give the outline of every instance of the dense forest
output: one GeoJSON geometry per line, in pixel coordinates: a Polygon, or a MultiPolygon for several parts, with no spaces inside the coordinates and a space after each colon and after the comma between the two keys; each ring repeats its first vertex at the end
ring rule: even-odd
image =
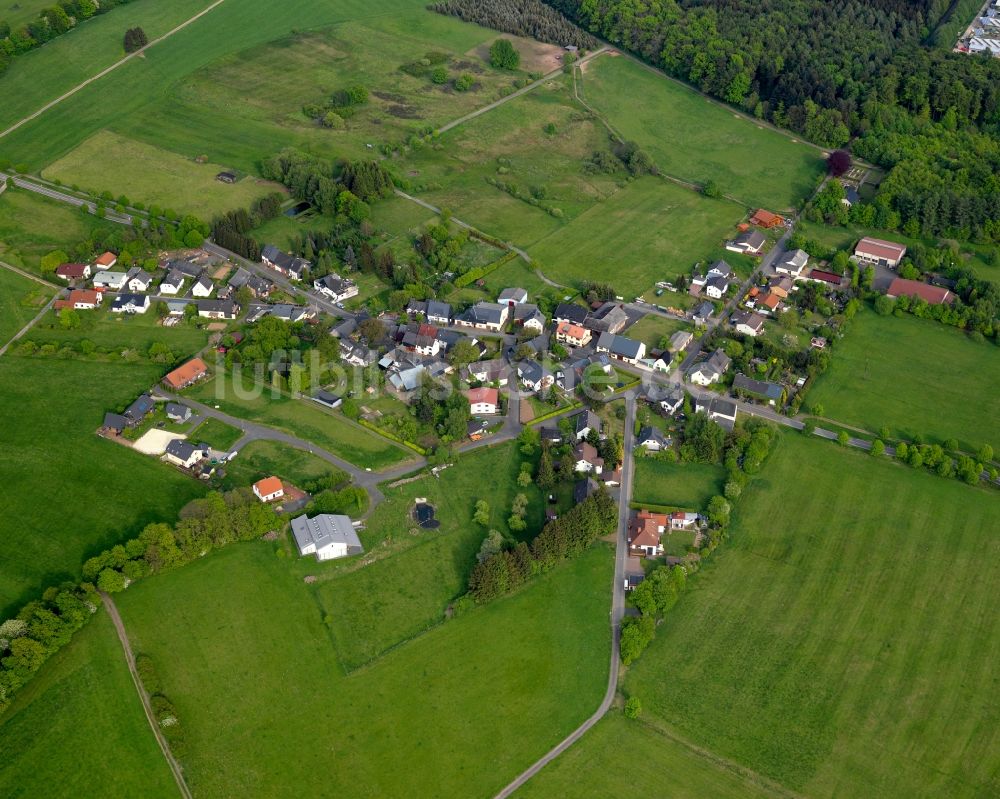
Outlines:
{"type": "Polygon", "coordinates": [[[531,37],[543,42],[565,46],[575,46],[581,49],[594,49],[598,44],[595,38],[571,22],[562,14],[539,0],[491,0],[487,2],[480,0],[446,0],[430,5],[429,9],[442,14],[454,16],[466,21],[514,35],[531,37]]]}
{"type": "Polygon", "coordinates": [[[833,0],[679,0],[546,0],[552,6],[597,35],[623,47],[706,92],[828,147],[850,145],[854,152],[891,170],[880,196],[899,215],[899,224],[922,233],[1000,242],[1000,60],[956,54],[924,45],[950,6],[941,0],[833,0]]]}

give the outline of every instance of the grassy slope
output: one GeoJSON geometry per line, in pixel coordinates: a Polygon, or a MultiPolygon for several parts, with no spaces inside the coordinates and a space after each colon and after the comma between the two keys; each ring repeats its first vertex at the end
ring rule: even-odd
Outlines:
{"type": "Polygon", "coordinates": [[[752,799],[771,795],[751,781],[688,748],[646,724],[626,720],[619,712],[613,710],[579,742],[542,771],[514,795],[520,799],[562,797],[607,797],[619,795],[624,781],[635,795],[655,797],[659,799],[689,799],[693,797],[711,797],[717,799],[752,799]]]}
{"type": "Polygon", "coordinates": [[[815,180],[823,170],[823,158],[814,148],[757,125],[711,102],[693,90],[666,79],[629,59],[603,56],[586,66],[582,86],[584,99],[604,116],[626,138],[635,141],[646,150],[665,173],[700,184],[713,179],[722,192],[738,198],[749,205],[761,204],[778,210],[794,207],[813,190],[815,180]]]}
{"type": "Polygon", "coordinates": [[[0,267],[0,347],[4,344],[29,321],[36,316],[43,305],[55,292],[17,273],[0,267]]]}
{"type": "Polygon", "coordinates": [[[223,484],[226,489],[249,485],[264,477],[275,475],[297,484],[329,474],[335,467],[314,455],[271,441],[254,441],[241,449],[237,458],[225,466],[226,476],[223,484]]]}
{"type": "Polygon", "coordinates": [[[0,360],[0,415],[4,420],[4,446],[0,448],[0,472],[4,475],[6,509],[0,529],[0,617],[10,607],[33,596],[54,582],[78,575],[83,560],[107,546],[136,534],[149,522],[175,518],[178,508],[204,491],[198,483],[150,459],[94,435],[106,410],[122,408],[161,375],[160,367],[48,359],[26,359],[8,355],[0,360]]]}
{"type": "Polygon", "coordinates": [[[819,379],[807,398],[808,405],[822,404],[825,416],[874,431],[887,424],[895,435],[911,437],[918,433],[938,442],[953,436],[973,453],[985,442],[1000,450],[1000,349],[989,344],[972,342],[958,330],[915,317],[880,317],[869,311],[859,314],[847,336],[839,343],[828,371],[819,379]]]}
{"type": "Polygon", "coordinates": [[[626,677],[626,693],[640,697],[647,712],[699,746],[738,762],[805,795],[952,796],[996,795],[1000,762],[1000,707],[996,687],[1000,674],[1000,622],[993,609],[1000,572],[1000,503],[996,495],[791,434],[783,436],[763,474],[746,489],[729,542],[659,629],[655,642],[626,677]]]}
{"type": "Polygon", "coordinates": [[[22,692],[0,722],[0,794],[9,797],[67,797],[98,796],[116,799],[138,796],[176,798],[177,787],[150,730],[111,621],[102,610],[75,638],[71,645],[58,654],[22,692]]]}
{"type": "Polygon", "coordinates": [[[714,495],[722,493],[725,476],[722,466],[690,463],[684,464],[649,458],[638,458],[635,463],[635,484],[633,494],[633,501],[664,505],[670,505],[698,510],[705,508],[709,499],[714,495]]]}
{"type": "Polygon", "coordinates": [[[197,428],[189,433],[188,437],[199,442],[204,442],[219,450],[229,450],[243,435],[242,430],[215,419],[209,418],[199,424],[197,428]]]}
{"type": "Polygon", "coordinates": [[[176,356],[199,351],[209,341],[207,332],[184,322],[173,327],[164,327],[158,324],[159,320],[154,308],[142,315],[113,314],[109,309],[110,301],[106,300],[102,309],[79,312],[80,327],[68,330],[61,326],[57,311],[47,313],[25,337],[39,344],[52,342],[57,344],[76,343],[83,339],[91,341],[98,347],[114,350],[127,347],[146,353],[155,342],[167,345],[176,356]]]}
{"type": "Polygon", "coordinates": [[[609,644],[607,586],[612,571],[609,551],[602,547],[555,571],[516,596],[455,619],[349,677],[344,677],[307,586],[264,544],[238,545],[170,574],[147,581],[120,596],[119,605],[134,643],[153,657],[185,726],[192,755],[183,764],[195,795],[263,795],[490,796],[591,713],[604,689],[609,644]]]}

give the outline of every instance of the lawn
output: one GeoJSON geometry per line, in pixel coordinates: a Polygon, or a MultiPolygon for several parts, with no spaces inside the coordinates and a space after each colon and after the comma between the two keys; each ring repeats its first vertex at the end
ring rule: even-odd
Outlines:
{"type": "Polygon", "coordinates": [[[330,628],[341,664],[349,670],[367,663],[391,647],[443,621],[447,605],[464,592],[469,573],[488,528],[508,533],[507,519],[514,496],[521,491],[528,497],[527,529],[514,535],[528,540],[540,530],[544,519],[544,496],[534,483],[521,490],[515,483],[522,460],[513,442],[492,448],[480,449],[461,456],[455,467],[445,470],[438,479],[429,476],[396,488],[385,488],[386,500],[373,511],[361,536],[368,557],[377,557],[376,562],[345,574],[328,570],[330,579],[317,585],[317,601],[330,618],[330,628]],[[411,516],[418,496],[428,499],[442,525],[436,530],[419,530],[411,516]],[[488,500],[492,516],[487,529],[471,521],[477,499],[488,500]],[[483,484],[483,474],[491,476],[488,487],[483,484]]]}
{"type": "Polygon", "coordinates": [[[177,787],[149,727],[125,661],[121,646],[108,615],[101,609],[89,625],[76,634],[71,644],[50,660],[34,680],[20,692],[11,707],[0,719],[0,749],[4,754],[0,774],[0,794],[10,797],[67,797],[98,796],[115,799],[139,796],[171,799],[177,796],[177,787]]]}
{"type": "Polygon", "coordinates": [[[974,342],[959,330],[916,317],[881,317],[867,310],[857,315],[846,337],[838,344],[828,370],[819,378],[805,400],[810,409],[822,404],[823,416],[875,432],[887,424],[893,435],[910,439],[920,433],[930,442],[940,442],[953,437],[967,450],[974,452],[985,442],[1000,451],[1000,349],[990,344],[974,342]]]}
{"type": "Polygon", "coordinates": [[[250,485],[262,478],[275,475],[297,485],[339,471],[329,463],[316,456],[273,441],[260,440],[252,442],[240,449],[237,458],[226,464],[223,488],[228,489],[250,485]]]}
{"type": "Polygon", "coordinates": [[[405,460],[408,456],[407,451],[383,438],[352,423],[339,413],[327,411],[308,399],[293,399],[285,395],[272,396],[270,389],[264,386],[257,391],[247,388],[254,396],[237,396],[233,389],[231,378],[220,374],[214,379],[201,382],[186,392],[189,396],[214,405],[236,417],[262,423],[309,441],[356,465],[377,470],[405,460]]]}
{"type": "MultiPolygon", "coordinates": [[[[455,618],[349,676],[345,677],[310,589],[285,559],[277,558],[274,544],[235,545],[176,571],[145,581],[119,596],[118,603],[134,646],[152,657],[185,728],[191,753],[182,762],[194,795],[304,796],[309,795],[436,796],[491,796],[592,713],[605,689],[610,635],[607,623],[612,562],[609,549],[600,546],[547,574],[516,595],[455,618]]],[[[350,615],[357,609],[348,603],[336,613],[350,615]]]]}
{"type": "Polygon", "coordinates": [[[130,364],[111,364],[70,360],[23,358],[8,354],[0,360],[0,415],[4,420],[4,445],[0,450],[0,471],[5,477],[6,512],[0,530],[0,616],[61,580],[78,577],[82,561],[100,550],[136,535],[147,523],[175,518],[180,507],[204,492],[203,486],[154,460],[94,435],[106,411],[122,409],[161,376],[162,368],[130,364]]]}
{"type": "Polygon", "coordinates": [[[98,228],[113,224],[84,213],[69,206],[23,190],[9,188],[0,198],[0,259],[29,271],[40,272],[40,258],[55,249],[70,250],[80,242],[89,239],[98,228]]]}
{"type": "Polygon", "coordinates": [[[645,713],[696,745],[781,783],[787,789],[806,796],[988,796],[1000,793],[1000,705],[996,688],[1000,675],[1000,619],[994,611],[1000,564],[996,530],[1000,527],[1000,501],[996,494],[793,434],[785,434],[759,477],[746,487],[728,540],[658,630],[654,642],[625,678],[624,691],[641,699],[645,713]]]}
{"type": "Polygon", "coordinates": [[[532,245],[528,252],[540,262],[545,276],[564,284],[578,286],[586,281],[599,278],[610,282],[622,296],[636,297],[659,281],[675,279],[679,273],[689,273],[696,262],[715,259],[724,255],[723,243],[743,214],[742,207],[727,201],[707,198],[691,190],[658,178],[642,177],[604,201],[596,204],[568,224],[532,245]]]}
{"type": "Polygon", "coordinates": [[[26,323],[35,317],[55,291],[10,270],[0,268],[0,346],[7,343],[26,323]]]}
{"type": "Polygon", "coordinates": [[[811,194],[821,173],[825,171],[825,162],[819,150],[745,118],[709,100],[691,88],[682,85],[627,58],[604,55],[586,65],[581,83],[582,95],[625,138],[639,143],[665,173],[700,185],[711,180],[724,192],[751,206],[761,205],[779,211],[793,208],[811,194]]]}
{"type": "Polygon", "coordinates": [[[680,320],[665,317],[655,313],[649,313],[633,325],[624,331],[624,335],[632,339],[644,342],[647,348],[647,352],[651,350],[660,349],[661,338],[668,338],[680,330],[691,330],[690,325],[680,320]]]}
{"type": "Polygon", "coordinates": [[[721,466],[713,464],[683,463],[673,463],[664,459],[641,457],[635,460],[635,483],[633,493],[633,502],[671,506],[693,510],[703,510],[712,496],[723,493],[725,472],[721,466]]]}
{"type": "Polygon", "coordinates": [[[545,768],[514,795],[517,799],[568,797],[603,799],[620,794],[624,780],[635,795],[669,799],[691,799],[695,797],[711,797],[715,799],[756,799],[773,795],[748,778],[718,762],[709,755],[688,747],[643,721],[629,721],[617,710],[613,710],[578,742],[545,768]]]}
{"type": "Polygon", "coordinates": [[[188,438],[199,443],[206,443],[215,449],[225,451],[230,449],[243,435],[243,431],[219,420],[211,418],[207,418],[188,434],[188,438]]]}
{"type": "Polygon", "coordinates": [[[50,7],[46,0],[25,0],[21,3],[16,0],[0,0],[0,22],[5,22],[15,31],[36,20],[43,9],[50,7]]]}
{"type": "Polygon", "coordinates": [[[124,194],[132,201],[158,205],[181,214],[192,214],[206,220],[231,209],[249,207],[254,200],[275,192],[286,192],[282,185],[245,176],[233,185],[216,180],[216,175],[228,168],[224,165],[196,162],[197,153],[184,156],[106,131],[101,131],[83,142],[68,154],[43,170],[42,175],[49,180],[59,180],[68,185],[77,185],[93,194],[109,191],[116,196],[124,194]]]}

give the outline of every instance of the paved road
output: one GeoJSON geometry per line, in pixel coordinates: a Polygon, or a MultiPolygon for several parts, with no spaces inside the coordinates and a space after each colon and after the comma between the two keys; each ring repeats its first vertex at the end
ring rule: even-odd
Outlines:
{"type": "Polygon", "coordinates": [[[142,683],[136,668],[134,655],[122,621],[114,601],[108,594],[101,592],[102,601],[114,626],[123,650],[130,674],[143,706],[146,717],[163,755],[172,772],[181,796],[185,799],[192,799],[192,795],[185,781],[181,767],[172,754],[159,726],[151,707],[148,694],[142,683]]]}
{"type": "Polygon", "coordinates": [[[0,133],[0,138],[5,137],[25,124],[33,120],[96,81],[122,66],[133,59],[144,55],[145,51],[167,39],[186,27],[221,4],[225,0],[216,0],[211,5],[135,52],[131,53],[95,75],[89,78],[0,133]]]}
{"type": "Polygon", "coordinates": [[[635,413],[635,396],[633,391],[625,394],[626,410],[623,463],[619,499],[619,513],[610,619],[612,631],[612,642],[607,690],[599,707],[588,719],[498,793],[496,799],[505,799],[513,794],[547,765],[562,754],[592,728],[610,709],[616,696],[620,661],[620,626],[625,607],[624,590],[624,578],[627,553],[627,527],[632,486],[633,468],[632,451],[634,447],[633,433],[635,413]]]}
{"type": "MultiPolygon", "coordinates": [[[[82,198],[20,176],[0,172],[0,180],[5,178],[18,187],[76,207],[86,207],[90,213],[96,213],[96,203],[91,200],[82,198]]],[[[106,209],[105,218],[123,225],[132,225],[133,221],[132,216],[126,213],[119,213],[111,209],[106,209]]]]}

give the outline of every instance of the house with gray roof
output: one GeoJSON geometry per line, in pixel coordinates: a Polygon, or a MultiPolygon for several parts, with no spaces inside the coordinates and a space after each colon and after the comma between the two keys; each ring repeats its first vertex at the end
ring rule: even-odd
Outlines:
{"type": "Polygon", "coordinates": [[[180,292],[183,287],[185,280],[184,274],[178,270],[173,269],[168,272],[159,285],[158,290],[159,294],[176,294],[180,292]]]}
{"type": "Polygon", "coordinates": [[[525,289],[517,287],[503,289],[498,296],[497,304],[519,304],[526,303],[528,298],[528,293],[525,289]]]}
{"type": "Polygon", "coordinates": [[[359,293],[359,289],[356,283],[348,279],[342,277],[336,274],[330,274],[314,281],[314,289],[318,292],[325,295],[334,302],[338,303],[355,296],[359,293]]]}
{"type": "Polygon", "coordinates": [[[451,304],[435,300],[428,300],[426,304],[426,309],[425,314],[427,322],[437,325],[446,325],[450,324],[452,313],[451,304]]]}
{"type": "Polygon", "coordinates": [[[606,352],[614,359],[634,365],[645,357],[645,344],[626,337],[605,332],[599,336],[595,349],[597,353],[606,352]]]}
{"type": "Polygon", "coordinates": [[[125,286],[131,292],[143,292],[147,291],[152,281],[152,276],[142,268],[137,266],[132,268],[127,272],[125,286]]]}
{"type": "Polygon", "coordinates": [[[583,326],[587,319],[588,313],[585,308],[575,303],[559,303],[556,307],[552,317],[555,322],[566,322],[575,325],[583,326]]]}
{"type": "Polygon", "coordinates": [[[170,441],[165,450],[164,459],[171,463],[185,469],[190,469],[208,456],[209,448],[206,444],[195,445],[184,439],[177,438],[170,441]]]}
{"type": "Polygon", "coordinates": [[[165,411],[167,418],[176,423],[180,423],[185,422],[191,418],[192,412],[188,406],[178,403],[172,402],[168,402],[165,407],[165,411]]]}
{"type": "Polygon", "coordinates": [[[458,326],[463,326],[489,330],[499,332],[507,321],[509,313],[509,306],[496,303],[478,302],[461,314],[455,317],[454,323],[458,326]]]}
{"type": "Polygon", "coordinates": [[[707,414],[709,418],[724,428],[730,431],[734,428],[738,412],[737,404],[731,400],[720,397],[713,397],[706,399],[694,399],[694,412],[707,414]]]}
{"type": "Polygon", "coordinates": [[[273,282],[252,273],[244,267],[239,267],[229,280],[228,285],[234,289],[238,290],[245,287],[258,299],[266,296],[272,291],[274,286],[273,282]]]}
{"type": "Polygon", "coordinates": [[[735,252],[752,255],[756,255],[760,254],[767,242],[766,236],[758,230],[750,230],[739,234],[736,238],[731,241],[726,243],[726,249],[735,252]]]}
{"type": "Polygon", "coordinates": [[[292,533],[301,556],[314,554],[319,562],[363,553],[364,550],[353,524],[348,516],[336,514],[321,514],[310,519],[305,514],[291,520],[292,533]]]}
{"type": "Polygon", "coordinates": [[[586,317],[584,326],[596,333],[602,333],[606,332],[616,334],[622,331],[628,323],[628,316],[624,309],[621,305],[612,302],[608,302],[586,317]]]}
{"type": "Polygon", "coordinates": [[[310,262],[304,259],[284,252],[273,245],[266,245],[261,252],[264,265],[292,279],[301,280],[312,266],[310,262]]]}
{"type": "Polygon", "coordinates": [[[641,447],[648,452],[659,452],[669,448],[671,442],[659,429],[648,425],[641,428],[636,440],[638,447],[641,447]]]}
{"type": "Polygon", "coordinates": [[[734,378],[733,389],[754,398],[765,400],[771,405],[780,402],[784,395],[784,388],[779,384],[753,379],[738,373],[734,378]]]}
{"type": "Polygon", "coordinates": [[[731,359],[719,348],[707,360],[693,366],[688,372],[688,377],[694,384],[705,386],[718,382],[731,366],[731,359]]]}

